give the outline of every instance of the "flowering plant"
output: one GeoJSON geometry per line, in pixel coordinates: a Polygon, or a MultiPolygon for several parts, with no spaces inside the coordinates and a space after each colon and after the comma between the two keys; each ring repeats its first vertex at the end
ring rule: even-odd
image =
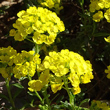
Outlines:
{"type": "MultiPolygon", "coordinates": [[[[110,108],[108,104],[97,101],[92,101],[91,105],[87,107],[83,106],[83,103],[88,102],[90,99],[85,99],[82,101],[77,97],[83,94],[83,86],[91,82],[96,76],[94,68],[94,61],[99,61],[100,57],[100,54],[94,54],[94,47],[99,43],[94,41],[95,37],[94,36],[102,36],[100,33],[97,35],[97,33],[100,29],[100,27],[98,31],[96,30],[97,22],[101,22],[101,20],[105,18],[109,24],[110,21],[109,18],[110,5],[109,0],[90,0],[89,11],[84,11],[84,0],[79,0],[78,2],[82,10],[82,13],[78,12],[79,17],[82,21],[82,25],[81,23],[79,33],[76,33],[78,37],[70,38],[65,39],[64,37],[71,31],[71,32],[74,30],[69,30],[70,26],[72,26],[72,23],[68,24],[65,23],[66,19],[60,18],[59,14],[61,9],[63,9],[62,2],[59,0],[41,0],[35,1],[31,0],[30,2],[37,4],[35,7],[35,5],[29,6],[26,10],[22,10],[17,13],[17,20],[13,24],[13,28],[9,32],[9,36],[16,41],[20,41],[24,42],[28,40],[31,45],[32,42],[32,49],[22,50],[18,51],[11,46],[5,47],[0,47],[0,73],[5,80],[6,84],[7,91],[9,96],[8,97],[0,94],[3,98],[5,97],[11,104],[13,106],[8,109],[12,110],[16,110],[18,109],[15,102],[16,97],[20,94],[22,90],[26,91],[27,96],[31,97],[31,104],[26,103],[27,105],[23,105],[19,110],[26,110],[26,106],[36,107],[36,109],[45,110],[88,110],[109,110],[110,108]],[[11,93],[11,87],[16,86],[19,90],[14,92],[16,94],[11,93]],[[10,82],[15,79],[17,83],[11,84],[10,82]],[[22,81],[27,81],[25,86],[22,85],[22,81]],[[66,96],[63,101],[63,96],[66,96]],[[65,93],[62,95],[63,91],[65,93]],[[56,99],[59,97],[61,99],[56,99]]],[[[105,69],[105,73],[108,73],[107,78],[110,78],[110,66],[107,66],[107,69],[105,69]]],[[[110,37],[106,37],[108,38],[103,38],[102,42],[110,42],[110,37]]],[[[104,59],[102,54],[101,58],[104,59]]]]}

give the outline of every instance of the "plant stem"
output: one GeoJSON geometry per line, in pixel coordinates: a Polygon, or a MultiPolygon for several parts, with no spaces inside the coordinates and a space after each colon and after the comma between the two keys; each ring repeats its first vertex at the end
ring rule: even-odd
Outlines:
{"type": "Polygon", "coordinates": [[[47,91],[47,87],[44,87],[44,90],[42,92],[46,100],[46,102],[48,106],[48,110],[51,110],[50,101],[48,97],[47,91]]]}
{"type": "MultiPolygon", "coordinates": [[[[42,104],[44,104],[44,103],[41,97],[37,91],[35,91],[36,96],[38,97],[42,104]]],[[[30,82],[32,79],[28,74],[28,78],[30,82]]]]}
{"type": "Polygon", "coordinates": [[[71,106],[71,110],[75,110],[74,99],[75,96],[73,95],[68,86],[68,81],[66,77],[65,76],[63,77],[64,81],[65,88],[68,94],[69,98],[69,102],[71,106]]]}
{"type": "MultiPolygon", "coordinates": [[[[35,43],[35,55],[36,53],[39,54],[40,50],[40,45],[39,45],[35,43]]],[[[39,74],[41,73],[37,72],[38,77],[41,75],[39,74]]],[[[36,68],[37,70],[37,66],[36,64],[36,68]]]]}
{"type": "Polygon", "coordinates": [[[39,45],[35,43],[35,53],[38,53],[39,54],[40,49],[40,45],[39,45]]]}
{"type": "Polygon", "coordinates": [[[12,103],[13,110],[17,110],[15,108],[15,106],[11,93],[10,88],[9,81],[10,80],[6,79],[6,86],[9,97],[11,105],[12,103]]]}
{"type": "Polygon", "coordinates": [[[44,102],[41,97],[37,91],[35,91],[37,97],[38,97],[42,104],[44,104],[44,102]]]}

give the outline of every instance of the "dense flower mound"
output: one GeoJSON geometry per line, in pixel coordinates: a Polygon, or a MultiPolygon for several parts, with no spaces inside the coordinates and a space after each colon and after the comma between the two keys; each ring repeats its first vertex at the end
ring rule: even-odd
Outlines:
{"type": "Polygon", "coordinates": [[[34,54],[34,51],[28,51],[30,52],[24,51],[20,52],[22,53],[17,53],[16,50],[15,50],[10,46],[6,48],[3,48],[5,47],[0,48],[0,72],[4,78],[8,78],[9,79],[11,78],[11,74],[13,73],[15,78],[20,78],[25,76],[28,75],[32,77],[35,73],[36,67],[36,65],[41,63],[41,61],[39,57],[39,54],[34,54]]]}
{"type": "Polygon", "coordinates": [[[108,23],[109,21],[110,23],[110,13],[109,15],[110,11],[110,0],[90,0],[91,4],[89,5],[90,9],[90,12],[96,12],[93,16],[93,20],[96,22],[100,22],[101,19],[105,17],[108,23]],[[103,16],[103,11],[101,10],[104,10],[104,14],[103,16]]]}
{"type": "Polygon", "coordinates": [[[0,48],[0,73],[2,74],[3,78],[9,78],[10,80],[10,75],[12,72],[12,66],[14,63],[14,58],[15,58],[17,54],[16,50],[15,50],[10,46],[9,45],[6,49],[5,47],[0,48]]]}
{"type": "Polygon", "coordinates": [[[63,6],[60,6],[60,0],[38,0],[38,4],[39,3],[43,6],[45,6],[51,9],[52,7],[55,11],[55,12],[59,14],[59,12],[62,8],[63,10],[63,6]]]}
{"type": "Polygon", "coordinates": [[[91,79],[93,79],[92,70],[92,66],[90,62],[91,61],[86,60],[86,62],[83,57],[77,53],[72,52],[67,49],[63,50],[60,51],[62,52],[56,52],[54,51],[49,53],[49,56],[46,56],[43,61],[41,65],[40,63],[37,67],[38,71],[43,71],[41,75],[38,80],[30,81],[29,84],[30,87],[28,88],[32,91],[36,90],[39,91],[40,91],[43,86],[49,82],[50,82],[51,88],[54,93],[55,93],[63,87],[63,85],[67,84],[71,83],[71,88],[74,94],[76,94],[80,92],[81,91],[79,85],[81,84],[85,84],[91,82],[91,79]],[[39,86],[35,86],[38,81],[42,86],[38,87],[39,86]]]}
{"type": "Polygon", "coordinates": [[[13,69],[13,73],[15,78],[19,78],[27,76],[29,76],[33,77],[35,73],[36,67],[36,65],[41,63],[41,59],[39,58],[39,54],[35,54],[34,56],[34,51],[30,51],[28,52],[23,50],[22,52],[17,54],[14,60],[15,66],[13,69]]]}
{"type": "Polygon", "coordinates": [[[25,11],[24,10],[20,11],[17,15],[19,18],[15,21],[17,22],[13,24],[13,27],[16,29],[11,29],[10,32],[10,36],[14,36],[14,39],[18,41],[21,41],[27,38],[30,38],[31,35],[33,37],[31,37],[35,43],[40,44],[44,43],[48,45],[52,44],[54,41],[58,33],[64,31],[65,29],[64,25],[62,21],[60,19],[56,14],[56,13],[49,10],[45,8],[40,7],[36,8],[34,5],[33,7],[31,7],[25,11]]]}

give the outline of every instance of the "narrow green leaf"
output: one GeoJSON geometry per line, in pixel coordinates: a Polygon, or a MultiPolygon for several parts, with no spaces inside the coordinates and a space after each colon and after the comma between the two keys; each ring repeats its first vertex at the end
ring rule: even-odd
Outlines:
{"type": "Polygon", "coordinates": [[[20,94],[22,90],[20,89],[18,89],[15,93],[13,97],[13,99],[14,101],[16,97],[20,94]]]}
{"type": "Polygon", "coordinates": [[[1,93],[0,94],[0,98],[3,98],[9,101],[9,98],[5,95],[1,93]]]}
{"type": "Polygon", "coordinates": [[[90,101],[90,99],[85,99],[80,103],[79,107],[83,104],[90,101]]]}
{"type": "Polygon", "coordinates": [[[93,34],[93,36],[98,37],[105,37],[110,35],[110,33],[106,33],[102,32],[103,33],[99,33],[93,34]]]}
{"type": "Polygon", "coordinates": [[[31,96],[36,96],[34,92],[33,93],[29,91],[27,93],[31,96]]]}
{"type": "Polygon", "coordinates": [[[23,89],[24,88],[21,84],[17,83],[13,84],[12,85],[18,88],[23,89]]]}
{"type": "Polygon", "coordinates": [[[27,78],[28,77],[22,77],[18,80],[21,81],[27,78]]]}

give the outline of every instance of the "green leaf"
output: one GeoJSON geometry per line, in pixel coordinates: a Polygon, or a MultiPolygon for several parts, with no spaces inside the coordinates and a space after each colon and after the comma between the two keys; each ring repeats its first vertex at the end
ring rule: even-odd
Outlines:
{"type": "Polygon", "coordinates": [[[61,101],[62,107],[67,108],[69,107],[70,103],[69,104],[66,100],[65,102],[61,101]]]}
{"type": "Polygon", "coordinates": [[[78,110],[79,110],[79,107],[83,104],[90,101],[90,99],[84,99],[80,104],[78,108],[78,110]]]}
{"type": "Polygon", "coordinates": [[[5,95],[1,93],[0,94],[0,98],[3,98],[9,101],[9,98],[5,95]]]}
{"type": "Polygon", "coordinates": [[[36,95],[33,91],[33,93],[29,91],[27,93],[31,96],[36,96],[36,95]]]}
{"type": "Polygon", "coordinates": [[[18,88],[23,89],[24,88],[21,84],[17,83],[13,84],[12,85],[18,88]]]}
{"type": "Polygon", "coordinates": [[[28,77],[22,77],[18,80],[21,81],[27,78],[28,77]]]}
{"type": "MultiPolygon", "coordinates": [[[[75,110],[89,110],[91,109],[87,108],[75,106],[75,110]]],[[[94,109],[93,108],[93,110],[94,110],[94,109]]]]}
{"type": "Polygon", "coordinates": [[[107,33],[102,32],[94,34],[93,35],[93,36],[98,37],[105,37],[110,35],[110,33],[107,33]]]}
{"type": "MultiPolygon", "coordinates": [[[[57,97],[56,104],[60,103],[60,101],[64,99],[64,98],[63,94],[62,96],[57,97]]],[[[56,98],[55,96],[54,100],[56,98]]],[[[59,95],[59,94],[58,93],[58,95],[59,95]]]]}
{"type": "Polygon", "coordinates": [[[22,90],[20,89],[18,89],[15,93],[13,97],[13,99],[14,101],[16,97],[20,94],[22,90]]]}

